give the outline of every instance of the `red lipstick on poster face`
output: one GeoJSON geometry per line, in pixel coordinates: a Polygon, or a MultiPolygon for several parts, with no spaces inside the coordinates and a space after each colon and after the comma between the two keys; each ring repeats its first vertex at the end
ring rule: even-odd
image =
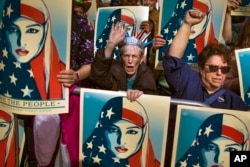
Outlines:
{"type": "Polygon", "coordinates": [[[117,146],[116,148],[115,146],[115,150],[120,153],[124,153],[128,151],[128,149],[124,147],[117,146]]]}
{"type": "Polygon", "coordinates": [[[30,52],[25,49],[16,49],[16,51],[17,55],[21,56],[25,56],[30,52]]]}

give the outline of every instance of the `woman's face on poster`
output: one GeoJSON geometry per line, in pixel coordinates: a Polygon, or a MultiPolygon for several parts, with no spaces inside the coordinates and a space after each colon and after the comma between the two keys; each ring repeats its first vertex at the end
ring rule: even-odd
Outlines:
{"type": "Polygon", "coordinates": [[[45,29],[44,31],[44,25],[38,23],[32,20],[21,17],[20,17],[13,22],[9,28],[7,32],[7,37],[8,43],[10,47],[10,51],[14,57],[15,57],[18,62],[23,63],[29,62],[31,59],[38,55],[41,49],[43,41],[45,29]]]}
{"type": "Polygon", "coordinates": [[[243,150],[243,146],[240,144],[234,141],[224,137],[220,137],[218,138],[217,138],[208,143],[206,147],[202,149],[202,156],[204,160],[204,166],[209,167],[216,166],[217,164],[217,167],[229,167],[230,153],[230,151],[241,151],[243,150]]]}
{"type": "Polygon", "coordinates": [[[1,118],[0,119],[0,141],[4,140],[9,134],[10,131],[9,130],[11,127],[11,123],[9,122],[5,122],[7,121],[1,118]]]}
{"type": "Polygon", "coordinates": [[[124,120],[119,120],[110,126],[105,132],[106,140],[107,138],[108,147],[115,155],[118,158],[123,159],[128,158],[135,153],[138,149],[138,147],[141,147],[141,140],[143,135],[143,131],[142,127],[136,125],[128,121],[124,120]]]}

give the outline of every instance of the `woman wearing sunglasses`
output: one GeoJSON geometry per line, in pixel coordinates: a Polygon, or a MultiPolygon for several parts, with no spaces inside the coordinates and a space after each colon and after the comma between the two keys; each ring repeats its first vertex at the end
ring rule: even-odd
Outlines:
{"type": "Polygon", "coordinates": [[[225,45],[221,44],[208,44],[201,52],[198,57],[199,72],[193,71],[188,64],[184,63],[183,56],[191,31],[192,26],[199,23],[204,19],[205,13],[199,10],[192,9],[187,12],[183,22],[176,35],[173,40],[171,45],[163,60],[163,65],[166,79],[169,84],[171,88],[172,93],[172,97],[179,98],[204,102],[211,106],[210,107],[240,110],[247,110],[249,109],[242,100],[239,96],[232,92],[223,88],[224,81],[228,72],[230,68],[230,56],[228,50],[225,45]]]}
{"type": "MultiPolygon", "coordinates": [[[[240,96],[224,88],[223,86],[226,76],[230,68],[230,56],[228,50],[224,44],[207,44],[198,57],[198,65],[199,71],[194,71],[189,64],[186,63],[183,57],[186,48],[188,44],[189,37],[191,34],[191,26],[198,24],[204,19],[205,13],[196,9],[192,9],[187,11],[181,26],[172,41],[172,43],[168,50],[167,49],[163,61],[163,66],[166,79],[170,87],[171,93],[171,97],[202,102],[206,103],[212,107],[217,108],[240,110],[247,111],[249,109],[240,96]]],[[[175,128],[175,108],[172,108],[170,114],[167,148],[166,153],[165,166],[169,166],[172,152],[174,128],[175,128]]],[[[160,33],[154,36],[153,48],[156,49],[165,45],[166,41],[160,33]]],[[[193,58],[191,54],[186,57],[193,58]]]]}

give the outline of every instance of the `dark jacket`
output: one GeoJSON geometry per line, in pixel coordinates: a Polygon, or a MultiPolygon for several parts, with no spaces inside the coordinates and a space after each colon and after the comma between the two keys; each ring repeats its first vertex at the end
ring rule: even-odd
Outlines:
{"type": "MultiPolygon", "coordinates": [[[[104,49],[102,49],[97,52],[91,67],[91,70],[90,79],[94,85],[98,88],[107,90],[122,91],[126,91],[127,89],[127,77],[125,72],[121,61],[120,60],[110,59],[109,60],[105,59],[104,53],[104,49]]],[[[138,69],[135,81],[132,88],[135,89],[143,91],[146,94],[158,94],[157,91],[155,80],[152,72],[147,66],[145,63],[141,63],[138,69]]]]}
{"type": "MultiPolygon", "coordinates": [[[[215,93],[211,94],[209,94],[205,88],[200,75],[198,72],[191,69],[190,65],[189,65],[183,61],[185,60],[183,59],[176,58],[167,54],[166,55],[163,60],[163,65],[166,79],[170,86],[172,95],[171,97],[197,101],[204,102],[215,93]]],[[[225,89],[224,93],[215,99],[210,105],[211,107],[215,108],[230,109],[237,110],[241,110],[245,111],[249,110],[248,106],[243,101],[240,96],[229,90],[225,89]]],[[[224,89],[222,86],[221,89],[224,89]]]]}

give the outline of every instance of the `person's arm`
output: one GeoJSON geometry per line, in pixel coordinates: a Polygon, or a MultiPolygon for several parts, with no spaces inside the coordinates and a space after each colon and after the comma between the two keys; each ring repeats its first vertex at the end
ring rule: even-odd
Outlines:
{"type": "Polygon", "coordinates": [[[227,8],[226,12],[225,17],[223,28],[223,32],[222,33],[224,40],[226,44],[230,44],[231,43],[233,38],[232,21],[231,10],[234,10],[238,8],[239,7],[239,3],[238,0],[229,0],[227,4],[227,8]]]}
{"type": "Polygon", "coordinates": [[[112,26],[109,37],[109,39],[106,46],[104,53],[105,53],[105,58],[107,58],[108,59],[113,53],[114,48],[123,40],[124,40],[126,33],[126,27],[123,27],[122,23],[119,22],[114,25],[113,23],[112,26]]]}
{"type": "Polygon", "coordinates": [[[92,65],[88,64],[86,65],[82,65],[80,69],[76,71],[72,70],[73,69],[65,70],[60,71],[60,72],[57,76],[59,82],[63,84],[63,86],[67,87],[71,87],[72,85],[81,81],[87,78],[88,76],[89,78],[91,66],[92,65]]]}
{"type": "Polygon", "coordinates": [[[78,82],[83,80],[89,77],[91,68],[91,64],[85,64],[87,65],[82,65],[80,69],[75,72],[76,77],[75,75],[76,78],[77,76],[76,81],[79,80],[78,82]]]}
{"type": "Polygon", "coordinates": [[[223,31],[223,35],[222,33],[225,42],[226,44],[230,44],[232,39],[232,20],[231,15],[230,13],[226,13],[224,22],[223,31]]]}
{"type": "Polygon", "coordinates": [[[188,11],[187,12],[182,24],[173,40],[171,45],[169,49],[169,55],[173,56],[177,58],[182,58],[186,48],[188,42],[191,29],[192,26],[201,22],[205,15],[202,11],[193,9],[188,11]]]}

